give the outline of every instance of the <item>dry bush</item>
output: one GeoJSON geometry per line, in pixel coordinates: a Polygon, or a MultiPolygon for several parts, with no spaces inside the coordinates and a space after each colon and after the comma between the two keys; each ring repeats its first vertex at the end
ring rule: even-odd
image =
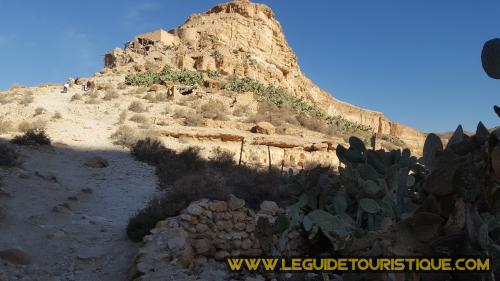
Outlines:
{"type": "Polygon", "coordinates": [[[82,100],[83,98],[81,94],[74,94],[71,98],[70,100],[71,102],[79,100],[82,100]]]}
{"type": "Polygon", "coordinates": [[[18,164],[19,155],[14,147],[8,143],[1,142],[0,145],[0,166],[12,167],[18,164]]]}
{"type": "Polygon", "coordinates": [[[16,84],[18,83],[14,84],[8,89],[11,90],[22,89],[27,88],[27,87],[21,84],[16,84]]]}
{"type": "Polygon", "coordinates": [[[184,96],[179,100],[178,104],[184,106],[190,107],[190,106],[194,101],[198,101],[199,99],[198,97],[192,94],[190,95],[184,96]]]}
{"type": "Polygon", "coordinates": [[[112,90],[114,87],[114,85],[110,83],[99,83],[96,86],[98,91],[99,90],[112,90]]]}
{"type": "Polygon", "coordinates": [[[109,101],[110,100],[118,98],[119,96],[118,92],[114,90],[108,90],[103,97],[103,100],[109,101]]]}
{"type": "Polygon", "coordinates": [[[147,100],[151,103],[155,103],[168,101],[168,99],[166,93],[155,93],[149,92],[151,93],[146,94],[143,98],[147,100]]]}
{"type": "Polygon", "coordinates": [[[167,103],[165,107],[164,115],[165,114],[170,114],[174,112],[174,106],[172,104],[168,103],[167,103]]]}
{"type": "Polygon", "coordinates": [[[99,95],[98,91],[94,90],[92,90],[87,96],[91,99],[96,99],[100,96],[99,95]]]}
{"type": "Polygon", "coordinates": [[[127,85],[124,83],[119,83],[117,87],[117,89],[121,90],[126,89],[127,85]]]}
{"type": "Polygon", "coordinates": [[[22,132],[35,131],[40,131],[45,129],[46,127],[46,122],[40,119],[38,119],[33,122],[24,121],[19,124],[18,127],[18,131],[22,132]]]}
{"type": "Polygon", "coordinates": [[[221,200],[226,200],[231,193],[245,200],[250,207],[256,209],[265,199],[282,203],[288,199],[286,191],[283,187],[286,179],[282,177],[278,171],[263,171],[235,165],[226,152],[219,150],[219,156],[209,161],[201,158],[199,154],[199,149],[192,147],[180,153],[166,148],[156,141],[146,139],[138,142],[131,150],[136,159],[156,166],[156,172],[158,176],[161,190],[166,190],[163,196],[153,199],[146,208],[142,210],[130,219],[127,228],[128,237],[135,241],[140,241],[155,225],[159,220],[178,215],[180,211],[186,207],[192,202],[203,198],[221,200]]]}
{"type": "Polygon", "coordinates": [[[85,101],[85,104],[90,104],[92,105],[101,103],[101,101],[96,98],[90,98],[89,100],[85,101]]]}
{"type": "Polygon", "coordinates": [[[128,109],[133,112],[138,113],[142,113],[147,111],[143,103],[139,101],[134,101],[129,105],[128,109]]]}
{"type": "Polygon", "coordinates": [[[121,145],[127,147],[131,147],[136,144],[139,139],[140,139],[139,135],[136,130],[129,126],[125,125],[121,125],[112,135],[111,137],[114,141],[113,143],[117,145],[121,145]]]}
{"type": "Polygon", "coordinates": [[[183,124],[187,126],[202,126],[205,124],[204,120],[202,116],[196,112],[192,110],[189,111],[181,108],[179,108],[175,110],[173,118],[183,118],[183,124]]]}
{"type": "Polygon", "coordinates": [[[147,88],[143,87],[141,87],[133,89],[128,92],[129,95],[140,96],[144,95],[147,91],[147,88]]]}
{"type": "Polygon", "coordinates": [[[234,115],[238,117],[249,116],[251,112],[251,111],[248,105],[243,105],[245,106],[239,106],[233,111],[233,115],[234,115]]]}
{"type": "Polygon", "coordinates": [[[122,124],[126,121],[127,117],[127,110],[123,110],[120,114],[119,117],[118,124],[122,124]]]}
{"type": "Polygon", "coordinates": [[[20,105],[22,105],[26,106],[30,104],[34,101],[34,99],[33,95],[27,94],[29,95],[25,95],[19,102],[20,105]]]}
{"type": "Polygon", "coordinates": [[[300,125],[310,130],[320,132],[327,134],[330,134],[332,129],[330,125],[325,122],[325,121],[310,117],[302,113],[302,114],[297,115],[297,120],[299,121],[300,125]]]}
{"type": "Polygon", "coordinates": [[[226,107],[221,101],[215,100],[211,99],[213,100],[210,100],[199,108],[198,113],[202,115],[205,118],[216,120],[228,121],[228,116],[227,118],[228,111],[226,107]]]}
{"type": "Polygon", "coordinates": [[[212,150],[212,156],[210,159],[212,162],[216,167],[221,168],[229,167],[236,164],[235,160],[234,159],[235,154],[227,150],[222,149],[221,147],[218,147],[212,150]]]}
{"type": "Polygon", "coordinates": [[[264,121],[268,122],[272,124],[277,127],[286,125],[288,124],[299,125],[299,123],[295,117],[297,113],[293,110],[285,106],[279,107],[275,105],[267,103],[259,103],[257,113],[251,115],[247,118],[246,122],[253,123],[264,121]]]}
{"type": "Polygon", "coordinates": [[[2,134],[10,132],[14,130],[13,122],[9,120],[3,120],[3,118],[0,118],[0,134],[2,134]]]}
{"type": "Polygon", "coordinates": [[[42,107],[39,107],[35,109],[35,112],[33,116],[36,117],[36,116],[44,114],[46,111],[46,109],[42,107]]]}
{"type": "Polygon", "coordinates": [[[5,92],[1,94],[0,95],[0,104],[7,104],[13,102],[15,100],[14,95],[12,92],[5,92]]]}
{"type": "Polygon", "coordinates": [[[44,130],[30,130],[23,134],[24,135],[19,135],[15,137],[12,139],[12,143],[19,145],[48,145],[52,144],[50,139],[46,134],[44,130]]]}
{"type": "Polygon", "coordinates": [[[61,113],[57,111],[57,113],[56,111],[52,117],[52,119],[62,119],[62,117],[61,113]]]}
{"type": "Polygon", "coordinates": [[[147,123],[149,123],[149,118],[141,114],[135,114],[128,120],[130,121],[142,124],[147,123]]]}

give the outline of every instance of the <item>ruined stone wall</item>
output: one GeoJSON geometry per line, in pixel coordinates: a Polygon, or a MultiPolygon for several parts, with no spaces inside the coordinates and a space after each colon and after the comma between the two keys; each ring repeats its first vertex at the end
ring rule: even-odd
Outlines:
{"type": "Polygon", "coordinates": [[[304,241],[298,230],[287,231],[279,237],[275,235],[268,241],[262,241],[259,237],[259,231],[257,227],[257,219],[262,218],[273,224],[278,215],[284,214],[284,210],[278,207],[277,203],[270,201],[264,201],[257,213],[245,206],[245,201],[232,196],[226,201],[210,201],[205,199],[191,203],[179,216],[160,221],[150,234],[144,238],[144,245],[137,256],[133,271],[134,276],[143,276],[149,272],[154,272],[165,270],[165,265],[174,261],[186,268],[193,268],[198,264],[197,260],[223,260],[227,257],[254,256],[276,254],[274,255],[294,256],[300,254],[304,241]],[[273,245],[279,245],[279,240],[285,239],[285,247],[277,252],[271,252],[264,244],[269,243],[273,245]]]}

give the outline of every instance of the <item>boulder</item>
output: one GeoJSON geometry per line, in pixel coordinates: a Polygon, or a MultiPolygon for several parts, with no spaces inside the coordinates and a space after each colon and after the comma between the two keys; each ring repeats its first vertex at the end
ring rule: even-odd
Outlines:
{"type": "Polygon", "coordinates": [[[105,168],[109,166],[109,164],[107,160],[102,157],[96,156],[98,157],[94,157],[86,159],[83,164],[88,167],[93,168],[105,168]]]}
{"type": "Polygon", "coordinates": [[[166,90],[166,87],[164,85],[154,84],[155,85],[152,85],[148,88],[148,92],[156,92],[164,90],[166,90]]]}
{"type": "Polygon", "coordinates": [[[209,252],[210,250],[210,243],[208,239],[204,238],[202,239],[193,239],[192,241],[192,245],[197,255],[198,254],[204,254],[209,252]]]}
{"type": "Polygon", "coordinates": [[[201,207],[196,203],[191,203],[187,208],[186,210],[188,214],[195,216],[198,216],[202,214],[203,212],[203,208],[201,207]]]}
{"type": "MultiPolygon", "coordinates": [[[[100,83],[96,85],[98,91],[99,90],[109,90],[114,88],[113,84],[109,83],[100,83]]],[[[91,89],[90,86],[89,89],[91,89]]]]}
{"type": "Polygon", "coordinates": [[[275,133],[276,131],[275,127],[271,123],[263,121],[262,122],[258,122],[252,129],[251,131],[254,133],[265,134],[270,135],[275,133]]]}
{"type": "Polygon", "coordinates": [[[0,259],[2,259],[11,263],[22,265],[27,265],[31,264],[32,260],[30,255],[23,251],[19,249],[15,248],[9,248],[11,249],[0,250],[0,259]]]}
{"type": "Polygon", "coordinates": [[[227,203],[230,210],[237,210],[245,206],[245,200],[241,199],[238,198],[233,195],[230,195],[230,196],[227,203]]]}
{"type": "Polygon", "coordinates": [[[280,209],[276,202],[270,201],[263,201],[260,206],[260,209],[261,213],[268,215],[274,216],[280,212],[280,209]]]}
{"type": "Polygon", "coordinates": [[[167,244],[169,249],[174,250],[180,250],[185,248],[189,246],[189,238],[187,233],[181,228],[170,228],[168,232],[165,236],[167,240],[167,244]]]}
{"type": "Polygon", "coordinates": [[[222,201],[212,201],[209,206],[210,210],[214,211],[215,212],[222,212],[226,211],[228,207],[226,202],[222,201]]]}

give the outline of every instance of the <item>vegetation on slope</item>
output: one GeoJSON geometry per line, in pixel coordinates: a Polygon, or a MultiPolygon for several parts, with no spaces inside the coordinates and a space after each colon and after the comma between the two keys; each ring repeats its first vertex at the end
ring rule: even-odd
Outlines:
{"type": "MultiPolygon", "coordinates": [[[[224,83],[224,89],[236,92],[251,92],[256,94],[259,102],[265,102],[279,106],[286,106],[293,109],[307,114],[314,118],[326,121],[329,125],[333,125],[342,132],[357,132],[355,131],[370,132],[374,131],[371,127],[355,122],[346,119],[341,116],[329,116],[323,110],[316,106],[310,104],[302,99],[290,94],[286,89],[269,84],[265,85],[255,79],[248,77],[240,78],[236,76],[230,76],[224,83]]],[[[159,72],[149,71],[127,75],[125,80],[127,85],[144,86],[150,86],[154,84],[161,84],[166,81],[170,81],[190,86],[203,84],[203,77],[201,73],[184,69],[177,70],[167,65],[159,72]]],[[[210,71],[207,76],[214,79],[220,79],[221,75],[216,71],[210,71]]]]}
{"type": "Polygon", "coordinates": [[[193,147],[179,153],[164,147],[157,141],[147,139],[138,141],[132,149],[132,154],[137,160],[145,162],[155,166],[157,175],[159,179],[159,189],[165,192],[162,196],[152,199],[146,208],[140,211],[130,219],[127,228],[127,236],[134,241],[141,241],[144,235],[148,234],[158,221],[177,215],[192,202],[204,198],[222,200],[226,200],[231,193],[245,200],[250,207],[257,208],[263,200],[282,202],[286,197],[285,192],[280,188],[284,183],[284,178],[276,170],[266,171],[258,170],[243,166],[237,166],[229,152],[220,150],[216,151],[216,156],[209,160],[205,160],[199,156],[199,149],[193,147]]]}

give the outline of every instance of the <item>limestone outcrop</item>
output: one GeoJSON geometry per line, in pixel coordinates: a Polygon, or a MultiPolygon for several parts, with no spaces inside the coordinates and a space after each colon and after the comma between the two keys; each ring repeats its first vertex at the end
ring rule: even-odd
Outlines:
{"type": "Polygon", "coordinates": [[[291,93],[320,108],[331,115],[339,115],[345,118],[372,127],[375,133],[384,134],[395,136],[405,141],[412,150],[421,151],[426,134],[401,124],[389,120],[383,113],[358,107],[336,99],[330,94],[321,89],[302,73],[296,55],[287,43],[282,27],[275,17],[274,13],[268,6],[244,0],[236,0],[231,2],[218,5],[204,13],[191,15],[184,24],[175,29],[169,31],[171,38],[177,44],[164,45],[160,42],[154,46],[148,46],[146,51],[137,44],[132,44],[123,51],[115,50],[112,54],[113,65],[123,65],[170,64],[180,68],[195,70],[203,72],[217,71],[223,75],[236,75],[240,77],[251,77],[265,84],[272,84],[286,89],[291,93]]]}

